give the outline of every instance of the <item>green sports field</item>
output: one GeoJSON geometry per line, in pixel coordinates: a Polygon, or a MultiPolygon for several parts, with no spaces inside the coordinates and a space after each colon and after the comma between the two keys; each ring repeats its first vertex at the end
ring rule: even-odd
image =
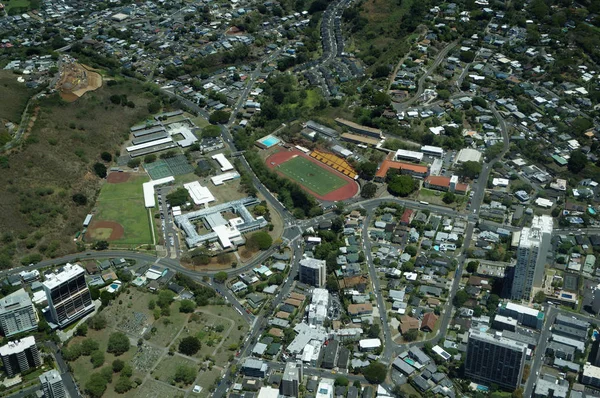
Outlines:
{"type": "Polygon", "coordinates": [[[124,234],[122,238],[114,242],[116,244],[152,244],[152,236],[148,217],[148,213],[144,203],[142,185],[150,179],[145,176],[132,176],[127,182],[115,184],[107,183],[103,185],[96,203],[97,212],[94,220],[114,221],[122,225],[124,229],[124,234]]]}
{"type": "Polygon", "coordinates": [[[346,180],[334,174],[335,173],[326,169],[301,156],[297,156],[277,166],[277,170],[289,178],[317,194],[323,196],[337,189],[342,187],[348,183],[346,180]]]}

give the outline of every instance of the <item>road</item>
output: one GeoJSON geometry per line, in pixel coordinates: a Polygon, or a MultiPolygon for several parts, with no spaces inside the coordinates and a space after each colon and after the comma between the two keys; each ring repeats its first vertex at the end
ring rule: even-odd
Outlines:
{"type": "Polygon", "coordinates": [[[369,276],[371,280],[372,287],[376,297],[379,316],[382,324],[382,329],[384,337],[384,348],[382,352],[381,361],[389,366],[392,361],[392,356],[394,352],[394,347],[395,343],[392,339],[392,331],[390,330],[385,303],[383,297],[379,279],[377,275],[377,271],[373,262],[372,255],[371,244],[368,232],[368,228],[374,214],[374,211],[368,211],[363,226],[362,238],[364,251],[369,270],[369,276]]]}
{"type": "Polygon", "coordinates": [[[417,85],[418,87],[416,92],[412,95],[410,99],[401,103],[393,103],[394,108],[398,112],[404,111],[418,100],[424,92],[426,79],[430,76],[433,71],[439,66],[442,61],[446,59],[448,52],[456,46],[458,42],[458,40],[450,43],[439,52],[435,59],[433,63],[427,70],[418,80],[417,85]]]}

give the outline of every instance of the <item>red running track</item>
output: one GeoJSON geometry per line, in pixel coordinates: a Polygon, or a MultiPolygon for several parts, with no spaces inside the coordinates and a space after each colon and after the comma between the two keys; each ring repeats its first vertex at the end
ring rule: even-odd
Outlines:
{"type": "MultiPolygon", "coordinates": [[[[296,156],[301,156],[309,160],[327,171],[332,172],[346,180],[347,184],[325,195],[319,195],[297,181],[293,180],[305,190],[318,199],[324,201],[341,201],[349,199],[355,196],[359,190],[359,186],[354,180],[347,176],[309,156],[294,148],[290,150],[284,149],[271,155],[265,160],[267,167],[272,169],[296,156]]],[[[275,170],[280,176],[287,178],[284,174],[275,170]]]]}

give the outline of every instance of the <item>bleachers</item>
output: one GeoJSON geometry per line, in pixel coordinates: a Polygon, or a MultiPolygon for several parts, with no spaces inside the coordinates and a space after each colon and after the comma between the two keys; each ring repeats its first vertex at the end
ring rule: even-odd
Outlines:
{"type": "Polygon", "coordinates": [[[357,175],[356,171],[353,168],[347,161],[340,157],[336,155],[330,153],[314,150],[310,155],[310,156],[323,163],[329,166],[335,170],[353,179],[355,179],[357,175]]]}

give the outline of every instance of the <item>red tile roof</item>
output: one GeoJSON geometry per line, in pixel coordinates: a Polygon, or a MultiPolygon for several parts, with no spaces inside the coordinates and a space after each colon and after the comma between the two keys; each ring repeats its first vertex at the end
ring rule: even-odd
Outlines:
{"type": "Polygon", "coordinates": [[[376,177],[385,177],[389,168],[393,169],[408,170],[416,173],[425,175],[429,172],[427,166],[423,166],[414,164],[399,162],[388,160],[384,160],[376,174],[376,177]]]}

